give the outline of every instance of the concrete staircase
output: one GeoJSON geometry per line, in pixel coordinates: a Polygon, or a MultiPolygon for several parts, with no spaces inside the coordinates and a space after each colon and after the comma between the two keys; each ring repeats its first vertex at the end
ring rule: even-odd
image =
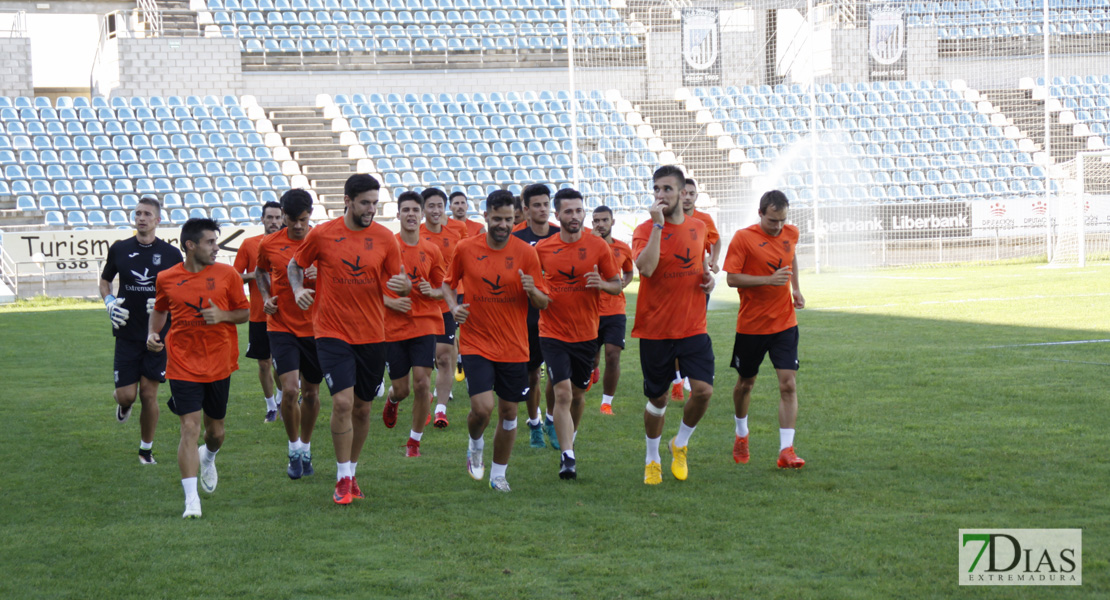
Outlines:
{"type": "MultiPolygon", "coordinates": [[[[1032,90],[1013,89],[981,90],[980,96],[991,102],[997,109],[1009,118],[1020,131],[1023,137],[1027,137],[1034,142],[1038,150],[1043,150],[1045,140],[1044,121],[1045,101],[1032,99],[1032,90]]],[[[1050,153],[1054,163],[1059,164],[1074,159],[1078,150],[1085,150],[1085,140],[1072,135],[1072,127],[1058,123],[1058,114],[1052,114],[1050,118],[1050,153]]]]}
{"type": "Polygon", "coordinates": [[[707,193],[714,202],[740,197],[740,178],[736,169],[728,161],[727,151],[717,149],[714,139],[705,135],[704,126],[696,123],[695,113],[686,111],[676,101],[642,101],[638,105],[641,114],[674,153],[678,159],[686,168],[687,175],[698,181],[700,192],[707,193]]]}
{"type": "MultiPolygon", "coordinates": [[[[154,5],[158,8],[157,14],[149,16],[151,20],[160,19],[162,31],[161,35],[165,37],[198,37],[203,34],[198,26],[197,12],[191,9],[189,0],[153,0],[154,5]]],[[[147,23],[148,30],[152,29],[152,23],[147,23]]]]}
{"type": "Polygon", "coordinates": [[[0,196],[0,230],[8,232],[19,231],[27,231],[45,228],[45,213],[41,211],[27,211],[17,210],[15,198],[10,196],[0,196]]]}
{"type": "Polygon", "coordinates": [[[333,218],[343,213],[343,187],[347,179],[356,172],[357,160],[347,158],[347,147],[339,143],[340,133],[331,131],[331,119],[324,118],[322,108],[289,106],[268,109],[267,114],[275,129],[291,152],[293,159],[300,165],[302,172],[309,180],[311,189],[315,191],[319,202],[333,218]]]}

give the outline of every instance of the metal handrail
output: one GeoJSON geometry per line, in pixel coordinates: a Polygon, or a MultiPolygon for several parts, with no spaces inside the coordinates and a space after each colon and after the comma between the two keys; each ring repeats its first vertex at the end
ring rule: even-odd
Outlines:
{"type": "Polygon", "coordinates": [[[149,24],[151,35],[154,37],[161,37],[164,31],[162,14],[162,10],[154,0],[136,0],[142,21],[149,24]]]}
{"type": "Polygon", "coordinates": [[[12,289],[14,295],[18,298],[19,276],[18,264],[14,260],[6,251],[3,247],[0,247],[0,281],[12,289]]]}

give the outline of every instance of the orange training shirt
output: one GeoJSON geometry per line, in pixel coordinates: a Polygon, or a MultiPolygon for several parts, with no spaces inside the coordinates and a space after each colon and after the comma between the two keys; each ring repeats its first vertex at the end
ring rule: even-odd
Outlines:
{"type": "MultiPolygon", "coordinates": [[[[799,237],[799,229],[793,225],[785,225],[779,236],[769,236],[758,223],[736,232],[728,248],[723,268],[728,273],[762,276],[772,275],[779,268],[792,266],[799,237]]],[[[774,334],[798,325],[791,292],[791,285],[781,286],[767,285],[738,289],[740,300],[736,332],[743,334],[774,334]]]]}
{"type": "Polygon", "coordinates": [[[573,343],[596,340],[598,336],[599,314],[599,296],[616,297],[599,290],[586,288],[586,274],[596,267],[604,281],[620,275],[609,246],[604,240],[589,234],[584,234],[575,242],[564,242],[559,233],[537,243],[535,249],[539,256],[551,302],[545,310],[540,311],[539,336],[573,343]]]}
{"type": "MultiPolygon", "coordinates": [[[[409,297],[413,305],[406,314],[387,308],[385,312],[386,341],[400,341],[427,335],[442,335],[444,331],[444,323],[440,306],[441,301],[424,296],[419,289],[419,282],[424,279],[435,289],[440,288],[444,279],[446,270],[441,253],[433,243],[421,238],[415,246],[409,246],[397,233],[396,238],[401,251],[402,261],[413,287],[409,297]]],[[[396,298],[397,294],[387,289],[384,293],[390,297],[396,298]]]]}
{"type": "MultiPolygon", "coordinates": [[[[661,232],[659,261],[650,278],[641,273],[632,337],[646,339],[680,339],[707,333],[705,293],[700,286],[703,282],[706,232],[705,224],[700,220],[687,217],[682,224],[677,225],[666,222],[661,232]]],[[[632,248],[634,256],[638,258],[646,246],[654,224],[648,219],[634,230],[632,248]]]]}
{"type": "MultiPolygon", "coordinates": [[[[257,263],[258,247],[264,235],[259,235],[244,239],[235,257],[233,266],[237,272],[249,274],[254,272],[257,263]]],[[[250,302],[250,309],[249,322],[267,322],[267,316],[263,309],[263,302],[255,281],[252,279],[247,282],[250,302]]]]}
{"type": "MultiPolygon", "coordinates": [[[[277,313],[267,316],[267,331],[290,333],[298,337],[313,337],[312,317],[315,311],[315,304],[306,311],[301,309],[297,304],[288,277],[287,266],[299,248],[304,244],[305,240],[293,240],[288,235],[288,230],[284,228],[275,233],[265,236],[259,245],[257,267],[270,274],[270,294],[277,298],[277,313]]],[[[313,288],[315,280],[305,278],[305,287],[313,288]]]]}
{"type": "MultiPolygon", "coordinates": [[[[619,271],[623,274],[634,272],[634,264],[631,248],[624,242],[614,239],[612,244],[608,245],[619,271]]],[[[599,316],[623,315],[626,311],[626,300],[623,290],[616,296],[605,293],[599,294],[599,316]]]]}

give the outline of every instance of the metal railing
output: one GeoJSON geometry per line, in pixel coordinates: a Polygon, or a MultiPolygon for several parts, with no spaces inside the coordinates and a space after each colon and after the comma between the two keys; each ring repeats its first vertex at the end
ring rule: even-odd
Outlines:
{"type": "Polygon", "coordinates": [[[10,27],[4,29],[0,29],[0,38],[22,38],[27,37],[26,11],[20,10],[18,11],[0,11],[0,20],[7,20],[2,17],[8,14],[12,15],[12,22],[10,27]]]}
{"type": "Polygon", "coordinates": [[[162,9],[157,4],[154,0],[137,0],[138,10],[141,22],[146,23],[149,30],[149,34],[153,37],[161,37],[164,32],[162,9]]]}

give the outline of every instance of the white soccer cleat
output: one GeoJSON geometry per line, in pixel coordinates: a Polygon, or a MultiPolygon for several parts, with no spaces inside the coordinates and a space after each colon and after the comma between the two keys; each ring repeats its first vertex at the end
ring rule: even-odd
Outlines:
{"type": "Polygon", "coordinates": [[[474,451],[468,450],[467,457],[467,467],[468,473],[472,479],[481,481],[484,477],[483,452],[480,450],[474,451]]]}
{"type": "Polygon", "coordinates": [[[119,404],[117,402],[116,407],[115,414],[117,422],[121,424],[125,423],[129,420],[132,411],[133,405],[128,407],[125,409],[119,404]]]}
{"type": "Polygon", "coordinates": [[[182,515],[184,519],[198,519],[202,517],[201,504],[198,496],[193,502],[186,502],[184,513],[182,515]]]}
{"type": "Polygon", "coordinates": [[[208,466],[205,465],[204,456],[206,453],[206,449],[204,445],[198,446],[198,456],[200,460],[199,477],[200,486],[203,491],[210,494],[216,489],[218,482],[218,475],[214,461],[208,466]]]}

